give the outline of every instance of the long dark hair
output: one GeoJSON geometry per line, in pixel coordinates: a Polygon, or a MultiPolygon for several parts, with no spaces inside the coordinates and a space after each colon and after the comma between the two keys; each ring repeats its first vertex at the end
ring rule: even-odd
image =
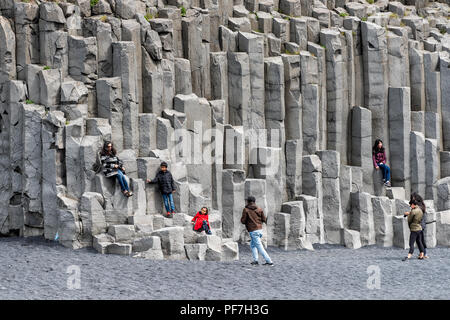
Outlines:
{"type": "Polygon", "coordinates": [[[376,139],[373,147],[373,154],[379,153],[379,152],[383,153],[385,150],[383,142],[381,139],[376,139]],[[381,142],[383,144],[381,148],[378,148],[378,144],[381,142]]]}
{"type": "Polygon", "coordinates": [[[101,154],[102,156],[107,155],[108,155],[109,152],[107,147],[110,143],[112,147],[111,150],[111,154],[115,156],[116,154],[117,153],[115,148],[114,147],[113,143],[110,141],[105,141],[102,149],[101,154]]]}
{"type": "Polygon", "coordinates": [[[423,199],[417,192],[413,192],[410,196],[410,203],[415,202],[420,208],[425,215],[426,210],[426,206],[423,199]]]}
{"type": "MultiPolygon", "coordinates": [[[[210,214],[209,213],[209,211],[207,207],[202,207],[201,209],[205,208],[206,210],[206,215],[210,214]]],[[[200,211],[201,213],[201,210],[200,211]]]]}

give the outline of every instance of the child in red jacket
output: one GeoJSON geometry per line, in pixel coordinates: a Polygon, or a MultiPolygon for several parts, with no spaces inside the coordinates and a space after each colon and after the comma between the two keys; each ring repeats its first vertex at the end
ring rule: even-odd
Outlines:
{"type": "Polygon", "coordinates": [[[208,208],[206,207],[202,207],[200,211],[195,215],[191,222],[194,226],[194,231],[200,232],[204,230],[206,234],[211,235],[212,233],[210,229],[208,214],[208,208]]]}

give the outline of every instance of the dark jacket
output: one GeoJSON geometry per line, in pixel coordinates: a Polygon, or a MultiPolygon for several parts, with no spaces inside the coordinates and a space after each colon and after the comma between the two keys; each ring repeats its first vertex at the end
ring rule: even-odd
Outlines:
{"type": "Polygon", "coordinates": [[[249,233],[250,232],[263,229],[262,228],[262,223],[267,223],[267,221],[262,209],[257,206],[253,204],[249,205],[247,205],[243,210],[243,211],[241,219],[241,223],[245,225],[249,233]]]}
{"type": "Polygon", "coordinates": [[[373,153],[373,160],[374,168],[376,168],[380,162],[381,163],[386,164],[386,154],[384,150],[383,152],[379,152],[373,153]]]}
{"type": "Polygon", "coordinates": [[[174,181],[172,175],[169,170],[164,171],[160,170],[157,174],[155,178],[148,183],[157,183],[162,194],[168,194],[172,193],[172,191],[176,190],[174,183],[174,181]]]}
{"type": "Polygon", "coordinates": [[[117,175],[118,169],[122,169],[123,172],[123,163],[117,156],[111,155],[100,155],[100,159],[102,166],[102,171],[105,175],[107,177],[111,177],[117,175]],[[119,168],[115,168],[115,164],[119,166],[119,168]]]}

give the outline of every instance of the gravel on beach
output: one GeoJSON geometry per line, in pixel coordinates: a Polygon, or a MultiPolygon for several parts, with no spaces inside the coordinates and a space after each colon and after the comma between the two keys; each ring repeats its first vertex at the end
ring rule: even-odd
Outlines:
{"type": "Polygon", "coordinates": [[[416,250],[413,258],[407,262],[400,261],[407,254],[407,250],[372,246],[354,250],[337,245],[315,245],[315,251],[298,250],[286,251],[273,247],[268,247],[268,252],[274,262],[274,266],[251,266],[251,253],[248,245],[240,245],[240,261],[229,262],[147,260],[128,256],[102,255],[89,248],[73,250],[42,238],[12,238],[0,238],[0,299],[124,299],[179,299],[183,300],[226,299],[248,299],[252,300],[279,299],[450,299],[450,248],[439,247],[428,249],[429,260],[418,260],[416,250]],[[374,280],[378,271],[380,276],[378,282],[374,280]],[[78,269],[80,282],[75,281],[78,269]]]}

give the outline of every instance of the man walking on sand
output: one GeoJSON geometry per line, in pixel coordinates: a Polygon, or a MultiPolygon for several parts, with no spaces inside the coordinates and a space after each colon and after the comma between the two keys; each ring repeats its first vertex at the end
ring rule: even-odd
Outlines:
{"type": "Polygon", "coordinates": [[[264,258],[266,262],[263,264],[266,265],[272,266],[274,265],[264,248],[261,241],[262,235],[262,223],[267,223],[266,218],[262,209],[255,205],[256,200],[254,196],[249,196],[246,200],[247,204],[243,210],[241,219],[241,223],[245,225],[250,235],[251,239],[250,247],[251,247],[253,259],[252,265],[258,265],[258,250],[264,258]]]}

